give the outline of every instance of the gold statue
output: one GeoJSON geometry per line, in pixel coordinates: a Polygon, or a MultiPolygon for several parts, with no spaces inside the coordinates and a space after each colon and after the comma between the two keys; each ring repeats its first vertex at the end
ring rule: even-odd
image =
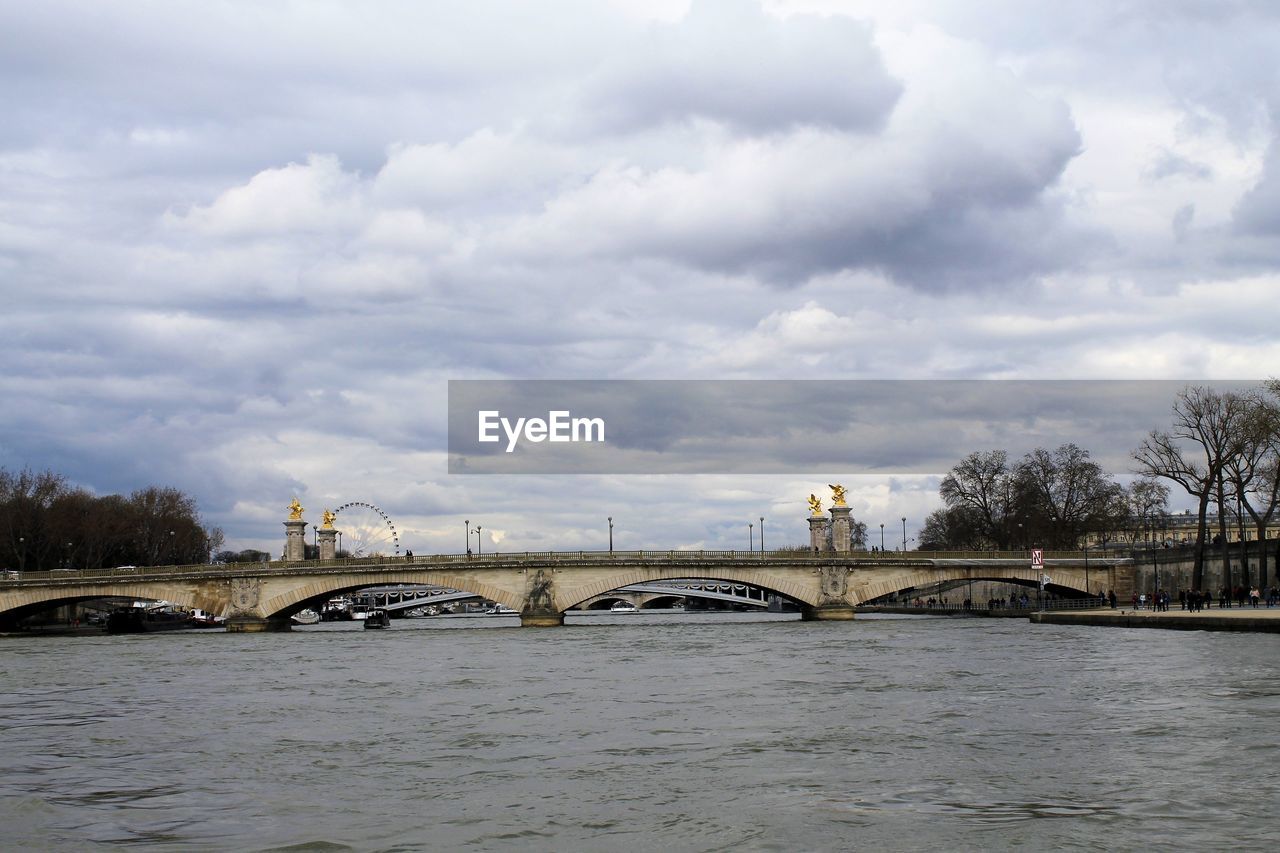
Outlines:
{"type": "Polygon", "coordinates": [[[821,501],[812,492],[808,499],[808,503],[811,511],[811,516],[818,517],[823,515],[821,501]]]}
{"type": "Polygon", "coordinates": [[[321,529],[329,530],[333,528],[333,522],[336,518],[336,514],[327,509],[322,512],[322,520],[321,529]]]}
{"type": "Polygon", "coordinates": [[[829,487],[832,491],[833,495],[833,506],[842,507],[847,506],[846,499],[846,488],[839,484],[829,485],[829,487]]]}
{"type": "Polygon", "coordinates": [[[302,520],[304,509],[298,500],[295,495],[289,507],[291,512],[289,520],[302,520]]]}

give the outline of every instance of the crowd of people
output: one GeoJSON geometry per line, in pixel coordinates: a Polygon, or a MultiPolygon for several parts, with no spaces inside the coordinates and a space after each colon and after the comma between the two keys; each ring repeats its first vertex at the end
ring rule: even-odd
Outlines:
{"type": "MultiPolygon", "coordinates": [[[[1280,588],[1274,585],[1264,591],[1257,587],[1247,588],[1243,586],[1221,587],[1216,593],[1217,607],[1224,609],[1249,606],[1256,608],[1264,605],[1269,608],[1280,604],[1280,588]]],[[[1211,590],[1183,589],[1176,592],[1181,611],[1198,612],[1213,606],[1215,596],[1211,590]]],[[[1158,612],[1168,611],[1173,597],[1168,591],[1160,590],[1151,595],[1134,592],[1131,603],[1134,609],[1151,609],[1158,612]]],[[[1115,607],[1114,600],[1111,606],[1115,607]]]]}

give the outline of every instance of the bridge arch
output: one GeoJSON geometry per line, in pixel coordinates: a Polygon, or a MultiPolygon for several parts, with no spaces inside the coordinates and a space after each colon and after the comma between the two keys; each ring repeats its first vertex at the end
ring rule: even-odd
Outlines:
{"type": "Polygon", "coordinates": [[[217,612],[209,607],[210,601],[200,591],[185,584],[167,583],[162,580],[121,585],[113,584],[109,589],[99,585],[82,585],[76,584],[24,591],[20,593],[0,596],[0,624],[11,625],[33,615],[64,606],[92,600],[114,599],[146,601],[166,601],[188,610],[197,608],[217,612]]]}
{"type": "Polygon", "coordinates": [[[608,594],[630,585],[661,580],[695,579],[753,586],[803,605],[816,606],[818,602],[815,588],[805,587],[786,578],[762,569],[712,566],[707,565],[696,568],[629,567],[611,575],[596,578],[588,582],[570,586],[558,591],[554,606],[561,612],[573,609],[583,602],[608,594]]]}
{"type": "Polygon", "coordinates": [[[268,619],[285,619],[305,609],[321,605],[330,598],[367,588],[397,584],[441,586],[472,594],[517,609],[524,603],[521,596],[502,586],[481,582],[474,578],[433,570],[408,570],[371,573],[318,575],[305,582],[266,599],[260,607],[268,619]]]}

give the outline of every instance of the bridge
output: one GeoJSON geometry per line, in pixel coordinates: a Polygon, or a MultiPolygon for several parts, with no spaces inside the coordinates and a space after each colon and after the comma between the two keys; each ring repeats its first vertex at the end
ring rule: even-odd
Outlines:
{"type": "MultiPolygon", "coordinates": [[[[668,551],[544,552],[339,559],[261,563],[149,567],[63,572],[29,572],[0,579],[0,629],[13,627],[21,618],[59,605],[109,597],[160,600],[225,616],[230,632],[289,630],[291,616],[304,609],[319,609],[329,598],[369,587],[396,584],[441,586],[500,602],[518,612],[524,627],[563,625],[565,612],[594,598],[628,586],[698,578],[758,588],[796,603],[806,620],[852,620],[856,606],[891,593],[952,581],[999,581],[1034,587],[1040,583],[1040,570],[1032,568],[1029,555],[1014,556],[1007,552],[955,553],[668,551]]],[[[1091,557],[1074,552],[1045,553],[1045,573],[1051,577],[1048,591],[1063,597],[1081,596],[1102,586],[1124,597],[1135,588],[1132,559],[1091,557]]]]}

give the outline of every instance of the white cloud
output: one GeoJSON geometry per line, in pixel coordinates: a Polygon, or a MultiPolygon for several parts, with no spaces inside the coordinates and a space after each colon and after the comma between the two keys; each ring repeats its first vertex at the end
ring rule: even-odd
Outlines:
{"type": "MultiPolygon", "coordinates": [[[[1280,374],[1269,309],[1277,274],[1276,40],[1280,19],[1268,4],[1079,4],[1004,2],[979,13],[960,2],[611,3],[310,5],[166,4],[147,9],[58,0],[0,9],[0,297],[0,395],[23,403],[0,408],[0,466],[57,466],[77,481],[120,491],[159,481],[191,489],[237,542],[274,542],[279,505],[295,490],[319,498],[353,495],[391,506],[426,550],[454,548],[456,513],[486,513],[509,547],[588,546],[602,537],[599,506],[611,505],[623,541],[716,546],[741,533],[726,517],[768,510],[789,539],[803,538],[802,482],[599,478],[507,484],[443,473],[443,382],[450,377],[1236,377],[1280,374]]],[[[861,497],[867,513],[924,517],[932,485],[872,482],[861,497]]]]}

